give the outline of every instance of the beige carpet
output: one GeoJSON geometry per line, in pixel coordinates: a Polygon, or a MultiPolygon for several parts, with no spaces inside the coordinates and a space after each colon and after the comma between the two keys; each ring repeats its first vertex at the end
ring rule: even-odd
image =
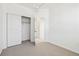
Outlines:
{"type": "Polygon", "coordinates": [[[79,56],[79,54],[74,53],[65,49],[59,47],[55,45],[53,45],[49,43],[43,42],[45,43],[40,43],[38,46],[34,46],[34,44],[28,41],[24,42],[22,42],[24,43],[16,46],[10,47],[4,50],[3,51],[1,55],[2,56],[79,56]]]}

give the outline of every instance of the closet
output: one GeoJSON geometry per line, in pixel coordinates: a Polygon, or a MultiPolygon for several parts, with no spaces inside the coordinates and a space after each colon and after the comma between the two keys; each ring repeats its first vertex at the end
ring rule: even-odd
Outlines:
{"type": "Polygon", "coordinates": [[[8,13],[7,16],[6,22],[7,20],[6,25],[6,32],[7,36],[6,34],[7,47],[8,47],[20,44],[23,42],[21,41],[30,40],[31,42],[34,41],[34,21],[32,20],[31,22],[31,17],[22,16],[14,14],[8,13]]]}
{"type": "Polygon", "coordinates": [[[23,17],[21,17],[22,25],[22,41],[30,40],[31,38],[30,39],[31,34],[30,36],[31,32],[31,21],[30,17],[21,16],[23,17]]]}

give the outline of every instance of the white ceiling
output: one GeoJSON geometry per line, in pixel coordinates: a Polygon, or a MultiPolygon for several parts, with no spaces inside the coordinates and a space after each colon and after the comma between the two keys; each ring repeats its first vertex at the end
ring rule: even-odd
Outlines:
{"type": "Polygon", "coordinates": [[[20,5],[31,8],[35,9],[38,8],[42,7],[45,3],[17,3],[20,5]]]}

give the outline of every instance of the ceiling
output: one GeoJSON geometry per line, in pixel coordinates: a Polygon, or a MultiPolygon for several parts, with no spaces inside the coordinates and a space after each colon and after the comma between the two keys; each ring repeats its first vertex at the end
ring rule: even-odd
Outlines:
{"type": "Polygon", "coordinates": [[[20,5],[31,8],[35,9],[38,8],[42,7],[45,3],[17,3],[20,5]]]}

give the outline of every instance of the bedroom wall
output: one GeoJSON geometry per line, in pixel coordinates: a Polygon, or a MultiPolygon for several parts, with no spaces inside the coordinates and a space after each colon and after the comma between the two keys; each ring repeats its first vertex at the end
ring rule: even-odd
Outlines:
{"type": "Polygon", "coordinates": [[[60,46],[75,52],[79,53],[79,4],[57,4],[53,3],[55,4],[50,4],[47,6],[49,9],[50,13],[50,17],[48,21],[49,23],[48,38],[46,38],[46,42],[47,41],[60,46]]]}
{"type": "Polygon", "coordinates": [[[2,42],[3,39],[3,19],[2,21],[3,17],[3,13],[2,6],[0,3],[0,55],[2,51],[2,49],[3,43],[2,45],[3,41],[2,42]]]}
{"type": "Polygon", "coordinates": [[[20,16],[24,16],[31,17],[32,21],[33,23],[33,19],[32,18],[33,18],[33,14],[34,14],[32,9],[16,4],[12,3],[4,3],[3,6],[3,12],[4,10],[3,15],[4,13],[3,18],[3,48],[4,48],[8,47],[5,45],[7,45],[6,38],[7,33],[6,32],[7,27],[6,26],[6,20],[7,22],[6,18],[7,20],[6,14],[9,13],[15,14],[20,16]]]}

